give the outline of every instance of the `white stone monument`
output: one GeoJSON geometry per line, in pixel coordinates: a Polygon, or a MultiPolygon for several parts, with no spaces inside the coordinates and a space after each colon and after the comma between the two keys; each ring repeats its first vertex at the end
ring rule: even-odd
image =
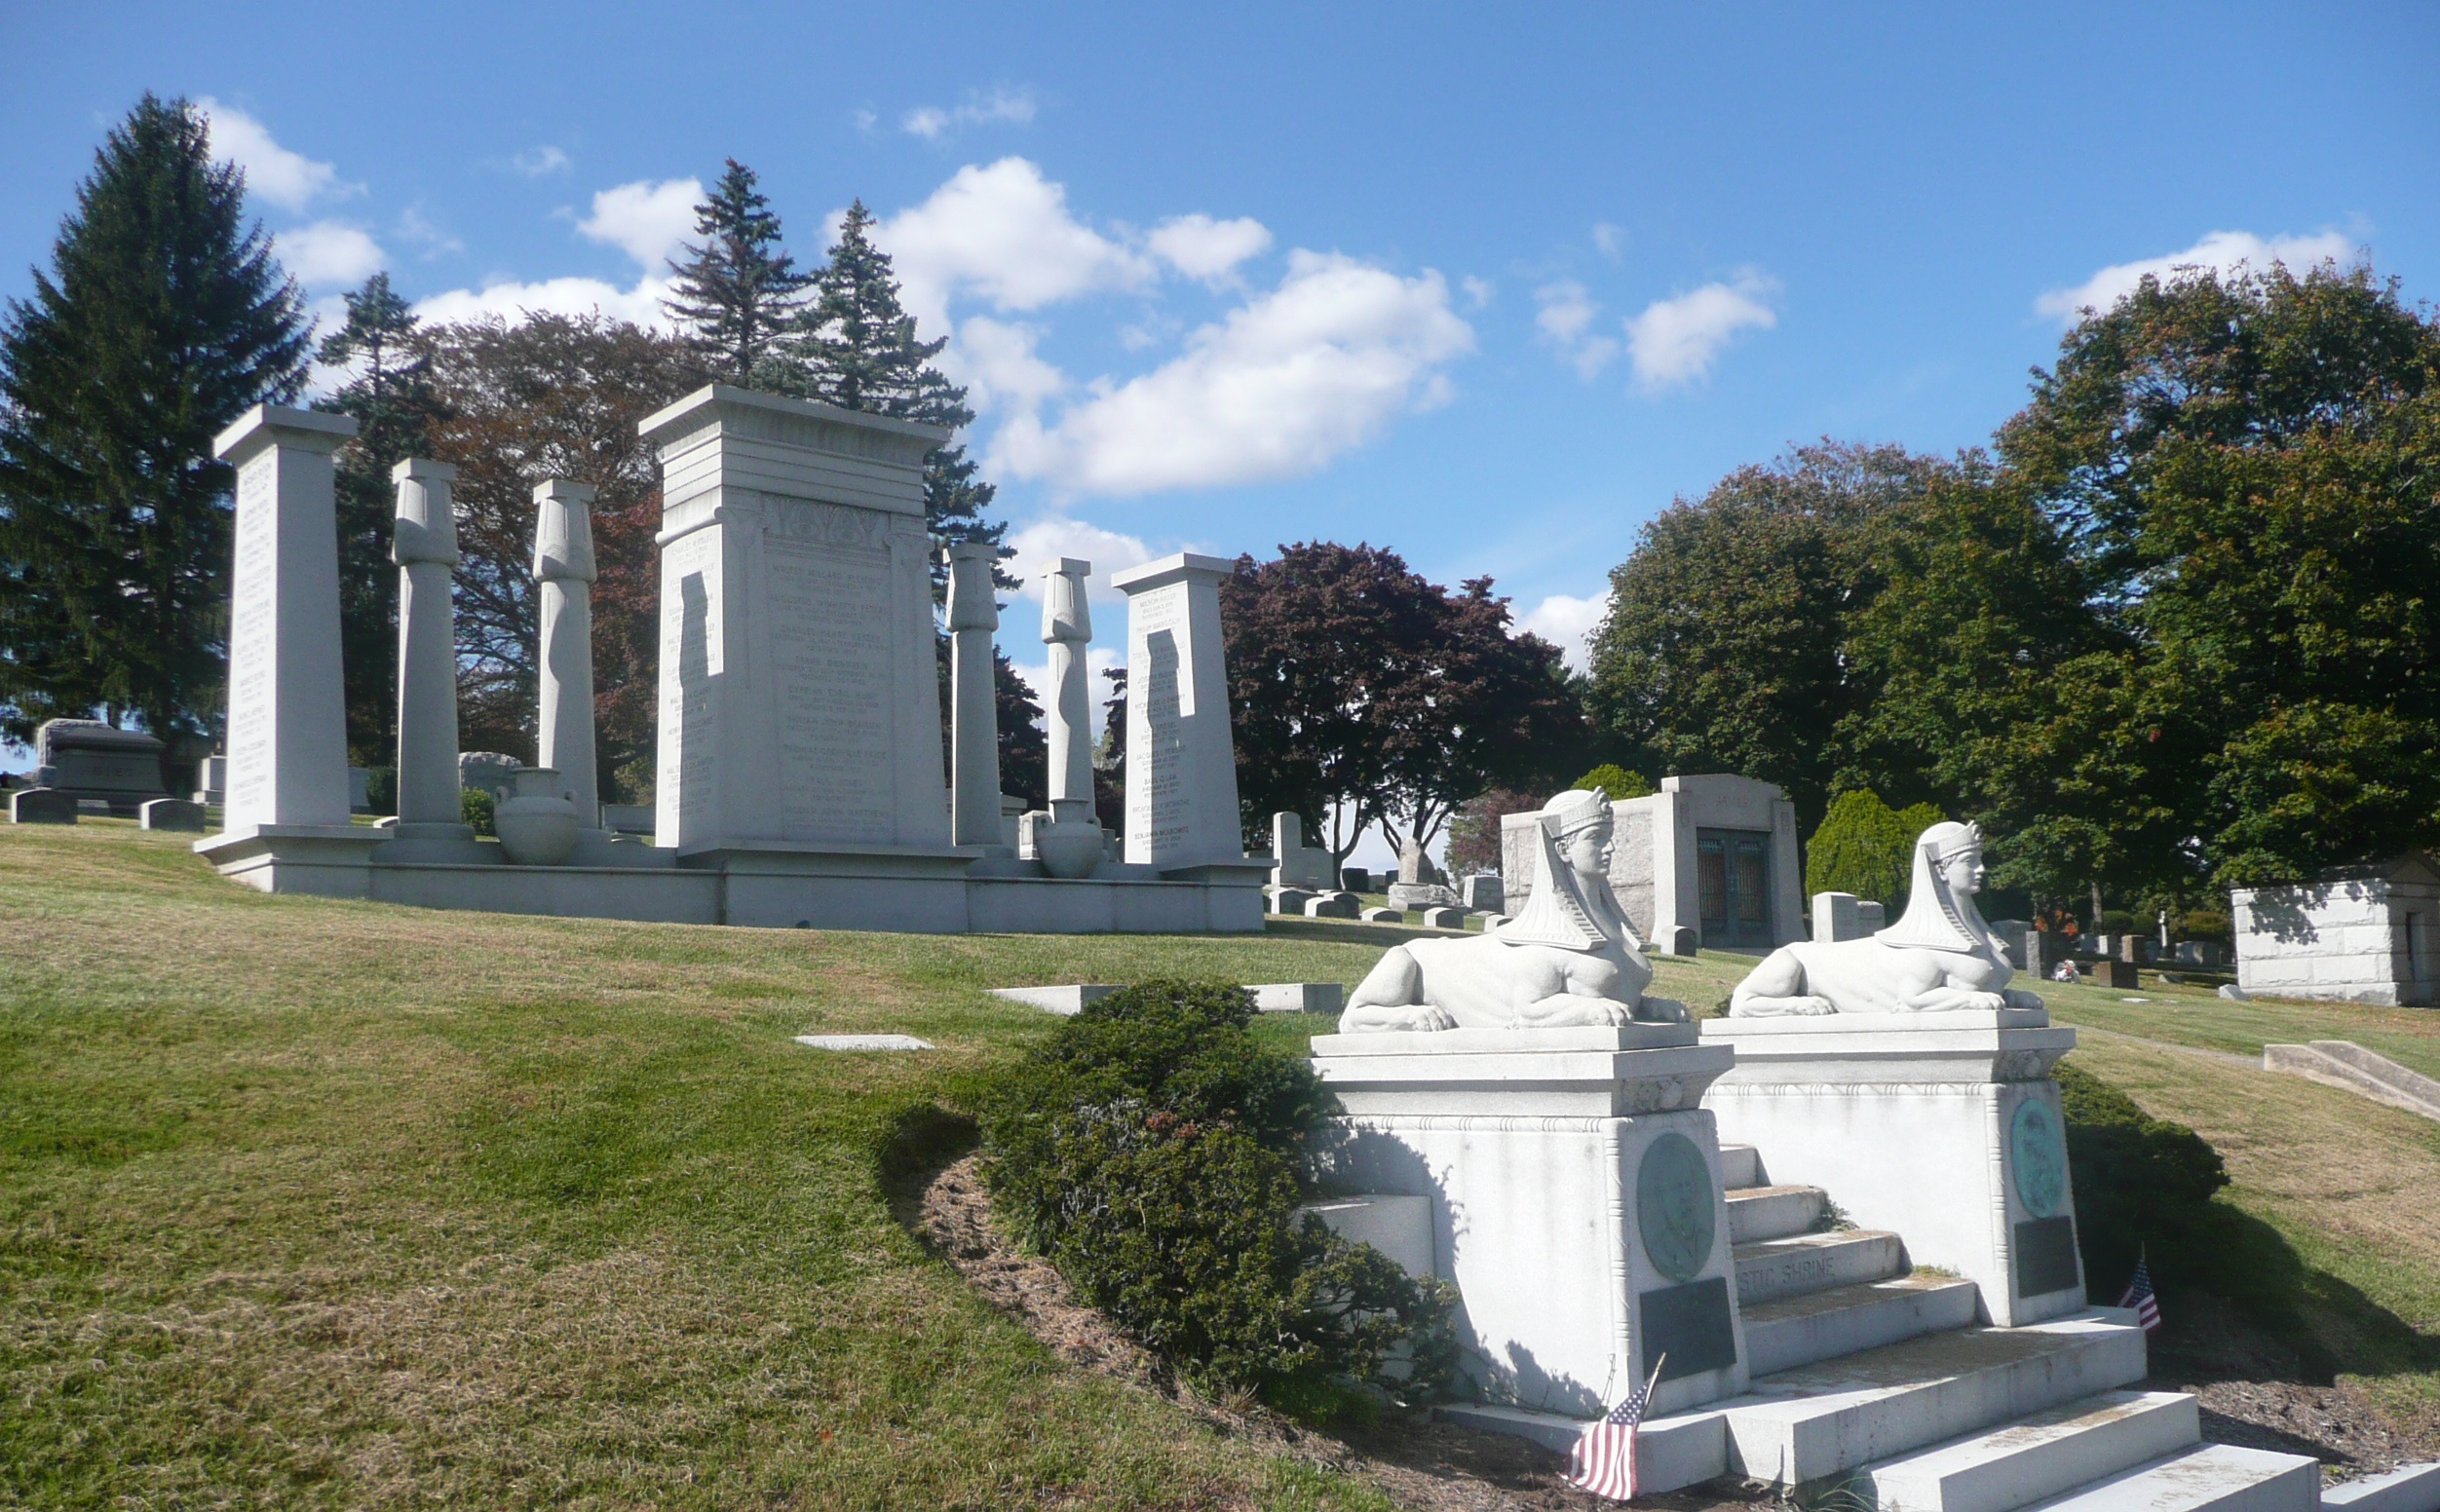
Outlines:
{"type": "Polygon", "coordinates": [[[948,437],[941,429],[714,384],[643,421],[664,468],[656,843],[687,853],[790,847],[946,849],[949,836],[922,470],[925,456],[948,437]]]}
{"type": "Polygon", "coordinates": [[[236,542],[229,638],[228,781],[221,831],[194,847],[223,873],[264,890],[363,895],[367,858],[389,836],[349,819],[332,451],[357,430],[350,417],[265,404],[251,409],[215,438],[215,453],[236,468],[236,542]]]}
{"type": "Polygon", "coordinates": [[[577,813],[580,827],[568,854],[569,864],[632,866],[670,863],[673,853],[618,837],[603,825],[597,767],[590,591],[597,576],[590,520],[593,486],[553,478],[535,486],[536,541],[532,571],[537,583],[540,633],[537,769],[556,772],[559,794],[577,813]]]}
{"type": "Polygon", "coordinates": [[[1280,812],[1272,816],[1273,854],[1272,887],[1336,890],[1339,881],[1331,852],[1305,845],[1302,818],[1292,812],[1280,812]]]}
{"type": "Polygon", "coordinates": [[[1774,1181],[1830,1186],[1854,1223],[1903,1233],[1913,1262],[1944,1268],[1978,1283],[1985,1317],[2011,1328],[2080,1310],[2086,1300],[2076,1238],[2059,1091],[2049,1070],[2076,1042],[2073,1029],[2051,1027],[2040,997],[2008,986],[2012,968],[1973,902],[1983,879],[1981,835],[1970,825],[1942,822],[1917,839],[1907,909],[1897,923],[1867,938],[1791,943],[1765,959],[1732,994],[1730,1017],[1703,1023],[1704,1042],[1734,1046],[1737,1059],[1707,1098],[1726,1138],[1757,1147],[1774,1181]]]}
{"type": "Polygon", "coordinates": [[[392,555],[399,568],[397,813],[393,844],[380,855],[383,862],[498,863],[499,848],[480,844],[462,818],[456,646],[453,625],[453,570],[461,559],[455,537],[452,487],[457,468],[442,462],[414,458],[399,462],[391,472],[397,489],[392,555]]]}
{"type": "Polygon", "coordinates": [[[1129,597],[1126,774],[1125,856],[1129,863],[1152,865],[1164,873],[1208,864],[1244,864],[1217,585],[1235,569],[1227,559],[1181,552],[1113,576],[1113,584],[1129,597]]]}
{"type": "Polygon", "coordinates": [[[950,575],[946,619],[951,640],[952,731],[952,843],[996,851],[1002,848],[1002,823],[993,639],[999,621],[991,570],[997,553],[989,542],[967,541],[952,544],[944,549],[950,575]]]}
{"type": "Polygon", "coordinates": [[[1036,861],[1047,876],[1065,880],[1090,876],[1099,868],[1106,852],[1105,836],[1094,810],[1092,761],[1093,744],[1087,656],[1092,633],[1086,584],[1091,570],[1089,561],[1062,557],[1045,580],[1042,638],[1048,649],[1050,689],[1048,701],[1048,809],[1021,817],[1019,856],[1036,861]]]}

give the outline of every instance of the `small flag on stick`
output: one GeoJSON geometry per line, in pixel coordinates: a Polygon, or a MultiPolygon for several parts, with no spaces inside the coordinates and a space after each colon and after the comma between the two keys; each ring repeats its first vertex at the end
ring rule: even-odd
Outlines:
{"type": "Polygon", "coordinates": [[[1666,1356],[1664,1352],[1656,1360],[1650,1379],[1581,1435],[1571,1455],[1567,1481],[1578,1488],[1611,1499],[1625,1501],[1637,1494],[1636,1436],[1666,1356]]]}
{"type": "Polygon", "coordinates": [[[2139,1253],[2139,1263],[2127,1288],[2118,1304],[2121,1308],[2134,1308],[2141,1328],[2148,1333],[2157,1331],[2161,1325],[2161,1317],[2148,1267],[2148,1256],[2139,1253]]]}

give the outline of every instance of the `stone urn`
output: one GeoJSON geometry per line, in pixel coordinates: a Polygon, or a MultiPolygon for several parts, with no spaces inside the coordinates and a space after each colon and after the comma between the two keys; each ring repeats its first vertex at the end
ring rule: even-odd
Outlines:
{"type": "Polygon", "coordinates": [[[576,847],[583,820],[574,802],[566,795],[558,769],[522,767],[514,774],[512,792],[495,806],[494,826],[502,847],[511,862],[523,865],[549,866],[564,864],[576,847]]]}
{"type": "Polygon", "coordinates": [[[1019,854],[1037,860],[1047,876],[1056,879],[1080,879],[1089,877],[1105,856],[1105,830],[1091,815],[1090,803],[1081,800],[1053,800],[1050,812],[1031,812],[1022,816],[1019,854]]]}

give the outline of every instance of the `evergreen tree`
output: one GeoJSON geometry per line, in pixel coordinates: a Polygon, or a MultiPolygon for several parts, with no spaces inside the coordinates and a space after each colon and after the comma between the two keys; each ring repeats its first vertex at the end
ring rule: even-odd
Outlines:
{"type": "Polygon", "coordinates": [[[803,381],[780,344],[800,316],[809,280],[781,246],[781,225],[750,170],[729,158],[724,174],[707,199],[696,208],[697,244],[686,245],[687,261],[670,261],[676,291],[664,305],[681,327],[687,347],[713,375],[752,387],[801,393],[803,381]]]}
{"type": "Polygon", "coordinates": [[[387,273],[376,273],[358,290],[346,295],[347,318],[341,328],[324,339],[315,356],[324,366],[351,366],[356,374],[323,406],[358,419],[360,432],[336,456],[336,500],[340,564],[342,658],[345,670],[348,740],[353,760],[364,766],[387,766],[395,757],[396,573],[388,552],[395,510],[394,464],[422,452],[438,406],[431,381],[431,353],[410,308],[392,288],[387,273]]]}
{"type": "MultiPolygon", "coordinates": [[[[891,259],[868,238],[872,216],[858,200],[852,204],[826,264],[812,279],[815,295],[788,345],[805,377],[802,395],[844,408],[937,425],[955,432],[972,423],[975,415],[965,403],[966,390],[949,382],[934,364],[948,338],[918,339],[914,318],[902,310],[891,259]]],[[[996,492],[959,443],[933,451],[926,464],[927,524],[936,542],[988,541],[1004,560],[1014,552],[1001,545],[1007,526],[983,517],[996,492]]],[[[946,569],[934,561],[935,598],[945,596],[946,569]]],[[[1012,589],[1016,581],[995,568],[995,584],[1012,589]]]]}
{"type": "Polygon", "coordinates": [[[51,274],[35,271],[33,298],[11,302],[0,327],[0,726],[20,740],[50,715],[132,713],[170,746],[215,724],[225,681],[227,580],[232,554],[231,470],[211,457],[212,437],[255,402],[291,400],[303,385],[307,338],[297,290],[276,263],[261,226],[245,223],[243,172],[210,157],[206,120],[184,100],[146,95],[106,138],[57,241],[51,274]]]}

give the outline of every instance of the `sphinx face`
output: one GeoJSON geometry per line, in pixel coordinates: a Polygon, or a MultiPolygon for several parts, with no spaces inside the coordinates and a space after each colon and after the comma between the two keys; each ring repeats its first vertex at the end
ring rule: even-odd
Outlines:
{"type": "Polygon", "coordinates": [[[1565,840],[1565,854],[1570,865],[1582,878],[1592,879],[1606,877],[1612,850],[1613,824],[1605,820],[1582,827],[1565,840]]]}
{"type": "Polygon", "coordinates": [[[1942,876],[1954,895],[1972,895],[1980,891],[1987,878],[1987,871],[1980,849],[1963,850],[1943,863],[1942,876]]]}

